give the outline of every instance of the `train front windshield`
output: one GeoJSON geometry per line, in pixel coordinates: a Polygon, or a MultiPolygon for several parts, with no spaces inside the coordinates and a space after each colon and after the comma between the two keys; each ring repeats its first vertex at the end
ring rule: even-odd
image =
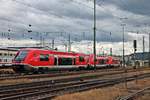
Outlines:
{"type": "Polygon", "coordinates": [[[27,55],[28,53],[28,51],[23,50],[25,51],[20,51],[17,56],[16,56],[14,60],[17,61],[23,61],[27,55]]]}

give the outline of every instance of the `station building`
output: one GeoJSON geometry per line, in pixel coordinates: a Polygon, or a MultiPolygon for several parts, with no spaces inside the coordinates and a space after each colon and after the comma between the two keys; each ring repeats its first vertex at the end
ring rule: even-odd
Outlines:
{"type": "Polygon", "coordinates": [[[12,61],[16,54],[18,50],[17,49],[5,48],[0,48],[0,63],[8,63],[12,62],[12,61]]]}

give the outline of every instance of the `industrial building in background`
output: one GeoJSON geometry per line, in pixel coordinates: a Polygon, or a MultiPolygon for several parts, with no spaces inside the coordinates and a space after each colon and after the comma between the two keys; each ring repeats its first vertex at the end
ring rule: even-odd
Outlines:
{"type": "Polygon", "coordinates": [[[145,53],[141,52],[138,52],[138,53],[127,55],[126,54],[125,59],[126,65],[130,66],[134,66],[134,65],[138,67],[146,66],[145,67],[147,66],[148,68],[149,64],[149,52],[143,52],[145,53]],[[144,59],[143,57],[144,55],[144,59]]]}

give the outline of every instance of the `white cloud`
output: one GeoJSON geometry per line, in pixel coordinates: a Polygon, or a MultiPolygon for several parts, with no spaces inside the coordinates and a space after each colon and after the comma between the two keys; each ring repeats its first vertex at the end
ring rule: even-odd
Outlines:
{"type": "MultiPolygon", "coordinates": [[[[78,44],[79,41],[74,43],[72,46],[73,50],[78,51],[85,52],[84,48],[88,49],[86,44],[92,41],[93,37],[93,30],[92,32],[93,26],[93,3],[86,0],[0,0],[0,32],[8,32],[8,29],[11,29],[12,34],[11,40],[7,41],[7,39],[2,39],[6,42],[2,42],[2,45],[5,46],[14,45],[12,44],[20,45],[35,44],[37,40],[38,42],[40,37],[36,36],[36,32],[40,32],[44,34],[43,32],[51,32],[52,35],[47,36],[43,36],[48,42],[53,38],[60,40],[60,36],[56,35],[55,31],[60,32],[65,32],[72,35],[72,41],[75,41],[75,37],[79,40],[85,39],[81,37],[84,31],[86,39],[87,40],[83,40],[85,43],[78,44]],[[30,28],[33,32],[29,34],[27,32],[30,28]],[[22,34],[26,34],[26,38],[22,37],[22,34]],[[29,28],[28,24],[29,26],[30,23],[33,27],[29,28]],[[32,36],[33,40],[28,39],[32,36]]],[[[142,31],[138,28],[133,27],[137,24],[142,24],[149,21],[149,16],[144,14],[143,15],[129,9],[124,9],[124,7],[120,6],[120,1],[115,1],[111,0],[106,2],[105,0],[101,7],[97,5],[97,45],[104,46],[102,47],[107,48],[114,47],[113,52],[116,54],[122,54],[122,27],[120,26],[121,22],[119,18],[122,17],[129,17],[124,23],[126,23],[125,31],[126,49],[126,54],[132,53],[132,42],[136,34],[132,33],[128,33],[128,31],[138,30],[142,31]],[[109,33],[112,32],[111,40],[109,33]]],[[[141,41],[142,35],[138,35],[138,41],[140,41],[138,45],[138,51],[142,51],[142,43],[141,41]]],[[[145,47],[148,47],[148,39],[146,34],[146,42],[145,47]]],[[[66,36],[61,37],[65,40],[64,41],[68,40],[68,36],[64,35],[66,36]]],[[[0,39],[4,38],[0,33],[0,39]]],[[[60,44],[60,49],[64,47],[60,44]]],[[[138,10],[138,7],[135,6],[135,9],[138,10]]],[[[140,28],[143,29],[144,25],[140,28]]],[[[91,47],[92,49],[92,42],[91,47]]]]}

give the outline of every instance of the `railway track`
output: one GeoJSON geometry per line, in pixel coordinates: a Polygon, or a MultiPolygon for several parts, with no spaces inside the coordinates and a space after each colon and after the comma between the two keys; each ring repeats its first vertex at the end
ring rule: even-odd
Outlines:
{"type": "Polygon", "coordinates": [[[25,87],[32,86],[41,85],[54,83],[67,82],[71,81],[72,80],[76,80],[74,81],[78,80],[81,81],[86,79],[97,78],[102,77],[108,75],[108,76],[111,75],[122,74],[123,72],[124,71],[120,71],[118,72],[114,72],[102,73],[94,74],[96,73],[90,74],[88,72],[88,75],[83,75],[85,74],[81,75],[76,75],[70,76],[70,75],[66,77],[53,77],[55,78],[52,77],[47,80],[43,81],[37,81],[39,82],[35,81],[29,83],[25,83],[13,85],[0,86],[0,91],[5,90],[11,89],[14,88],[14,89],[17,88],[27,86],[25,87]]]}
{"type": "Polygon", "coordinates": [[[145,94],[146,93],[150,93],[150,87],[146,87],[146,88],[139,90],[133,93],[126,96],[121,97],[116,100],[137,100],[135,99],[145,94]]]}
{"type": "Polygon", "coordinates": [[[59,71],[49,73],[47,74],[33,74],[29,75],[25,74],[1,74],[0,77],[0,81],[4,80],[13,79],[20,79],[25,78],[32,79],[39,78],[54,77],[59,76],[74,75],[88,73],[102,72],[105,71],[121,71],[122,69],[121,68],[117,69],[119,68],[115,69],[117,68],[113,68],[111,69],[104,69],[92,70],[88,70],[74,71],[70,71],[72,72],[67,71],[57,72],[59,71]]]}
{"type": "MultiPolygon", "coordinates": [[[[139,78],[143,78],[150,77],[150,73],[144,73],[146,74],[136,75],[138,76],[132,75],[127,75],[125,78],[120,76],[120,74],[114,77],[114,76],[110,78],[105,78],[107,77],[100,78],[100,76],[99,75],[95,76],[86,76],[74,77],[62,79],[58,79],[46,81],[36,82],[25,84],[12,85],[0,87],[0,100],[17,100],[19,99],[24,100],[28,99],[29,100],[37,99],[35,100],[43,100],[50,99],[58,95],[64,94],[67,93],[71,93],[76,92],[83,91],[95,88],[107,86],[115,84],[122,82],[124,82],[124,80],[129,81],[133,80],[138,77],[139,78]]],[[[130,73],[132,73],[131,71],[130,73]]]]}
{"type": "MultiPolygon", "coordinates": [[[[110,72],[108,73],[112,72],[116,72],[114,71],[119,72],[120,71],[121,72],[125,71],[121,68],[113,68],[111,69],[105,69],[91,70],[87,70],[77,71],[73,71],[69,72],[69,71],[58,72],[54,72],[47,74],[33,74],[29,75],[15,74],[8,74],[0,75],[0,81],[7,80],[22,79],[27,78],[28,79],[32,79],[45,78],[54,77],[63,76],[76,75],[89,73],[104,72],[110,72]]],[[[127,71],[130,72],[137,71],[133,69],[131,69],[133,68],[128,68],[127,71]]],[[[150,70],[149,68],[142,68],[144,69],[140,69],[140,71],[145,70],[150,70]]]]}

